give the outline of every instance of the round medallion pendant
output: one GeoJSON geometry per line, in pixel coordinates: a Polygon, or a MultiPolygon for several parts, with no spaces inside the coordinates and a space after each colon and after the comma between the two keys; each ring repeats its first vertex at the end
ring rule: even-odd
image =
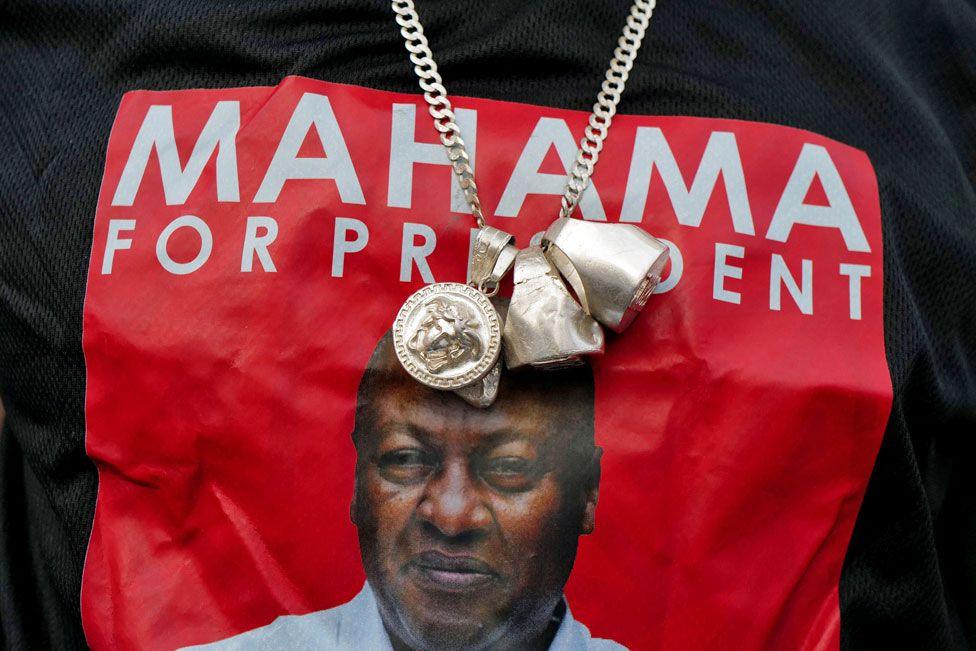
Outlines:
{"type": "Polygon", "coordinates": [[[502,344],[500,319],[489,298],[479,291],[465,284],[448,282],[427,285],[410,296],[399,311],[393,325],[394,346],[399,360],[410,375],[421,383],[436,389],[453,390],[473,384],[485,376],[498,361],[502,344]]]}

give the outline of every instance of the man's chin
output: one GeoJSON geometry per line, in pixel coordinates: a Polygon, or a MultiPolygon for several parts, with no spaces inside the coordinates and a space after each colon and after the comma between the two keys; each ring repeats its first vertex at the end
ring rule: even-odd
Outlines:
{"type": "Polygon", "coordinates": [[[509,617],[502,606],[503,598],[489,581],[480,587],[474,586],[469,590],[433,590],[426,586],[411,585],[407,586],[396,606],[405,639],[411,646],[427,649],[480,649],[493,645],[506,635],[509,617]]]}
{"type": "Polygon", "coordinates": [[[438,613],[424,612],[415,618],[405,614],[403,623],[409,628],[408,635],[412,642],[411,646],[416,646],[421,649],[461,649],[472,651],[486,648],[496,643],[503,637],[505,632],[497,621],[488,622],[466,618],[455,613],[438,613]]]}

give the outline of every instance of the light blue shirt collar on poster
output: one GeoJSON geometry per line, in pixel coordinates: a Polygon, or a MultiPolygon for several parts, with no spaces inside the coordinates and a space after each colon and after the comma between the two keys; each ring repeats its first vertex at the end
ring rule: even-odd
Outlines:
{"type": "MultiPolygon", "coordinates": [[[[362,651],[392,651],[392,646],[381,619],[373,592],[367,582],[354,599],[337,607],[304,615],[281,616],[267,625],[217,642],[186,648],[191,651],[252,651],[263,649],[362,651]]],[[[566,611],[548,651],[618,651],[626,648],[612,641],[592,638],[587,627],[574,619],[567,604],[566,611]]]]}

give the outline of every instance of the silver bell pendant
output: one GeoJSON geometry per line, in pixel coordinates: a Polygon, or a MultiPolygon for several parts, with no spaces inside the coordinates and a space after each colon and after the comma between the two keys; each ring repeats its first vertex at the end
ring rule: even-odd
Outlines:
{"type": "Polygon", "coordinates": [[[670,255],[667,246],[634,224],[597,223],[568,218],[558,218],[545,232],[542,242],[546,255],[573,289],[584,311],[605,326],[616,332],[622,332],[645,306],[649,297],[660,281],[661,274],[670,255]]]}

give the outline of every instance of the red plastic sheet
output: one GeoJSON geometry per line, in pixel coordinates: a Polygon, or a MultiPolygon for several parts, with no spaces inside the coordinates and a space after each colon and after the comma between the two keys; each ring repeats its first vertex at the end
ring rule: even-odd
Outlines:
{"type": "MultiPolygon", "coordinates": [[[[84,317],[84,347],[87,363],[87,451],[99,468],[99,496],[81,593],[85,631],[93,648],[165,649],[217,640],[270,622],[278,616],[329,609],[353,598],[365,580],[350,506],[356,453],[350,439],[359,380],[369,356],[405,297],[427,281],[464,281],[473,220],[452,192],[450,174],[421,97],[289,77],[276,87],[127,93],[123,98],[110,138],[97,212],[84,317]],[[278,231],[266,249],[251,244],[278,231]]],[[[839,647],[838,584],[843,558],[889,412],[892,393],[883,348],[881,219],[875,174],[865,153],[813,133],[774,125],[714,118],[617,116],[581,213],[585,219],[636,222],[671,245],[674,257],[660,292],[627,333],[610,338],[604,358],[595,361],[596,440],[605,449],[595,531],[583,537],[565,593],[574,616],[595,635],[638,649],[819,649],[839,647]]],[[[514,233],[523,246],[555,217],[566,169],[587,118],[582,112],[458,97],[459,119],[474,156],[482,201],[491,224],[514,233]]]]}

